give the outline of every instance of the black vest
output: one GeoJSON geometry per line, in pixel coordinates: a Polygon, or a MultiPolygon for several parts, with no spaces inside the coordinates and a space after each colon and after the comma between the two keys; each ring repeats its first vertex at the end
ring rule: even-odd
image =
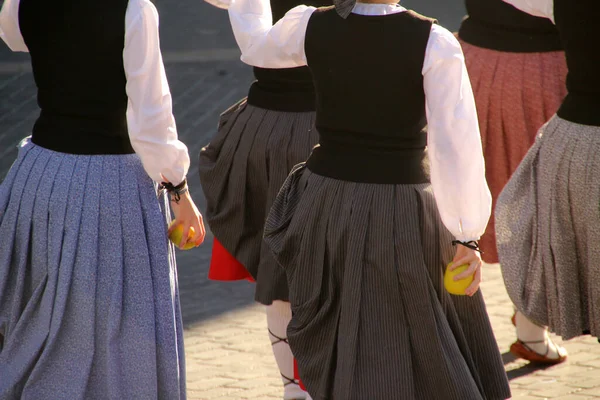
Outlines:
{"type": "MultiPolygon", "coordinates": [[[[254,67],[254,73],[256,80],[251,86],[248,96],[248,103],[258,107],[270,110],[292,112],[306,112],[315,110],[315,95],[312,77],[308,68],[304,67],[285,69],[270,69],[254,67]]],[[[332,4],[332,0],[271,0],[273,23],[277,22],[291,9],[298,5],[304,4],[318,7],[332,4]]]]}
{"type": "Polygon", "coordinates": [[[332,7],[314,12],[308,24],[305,45],[308,65],[313,75],[317,97],[317,109],[316,126],[320,136],[319,147],[315,148],[306,165],[313,173],[349,181],[389,184],[428,183],[428,173],[426,167],[426,120],[422,70],[428,41],[433,20],[421,16],[411,11],[381,16],[365,16],[352,14],[344,21],[332,7]]]}
{"type": "Polygon", "coordinates": [[[123,55],[125,31],[125,15],[129,0],[21,0],[19,12],[20,29],[31,55],[34,78],[38,89],[38,103],[41,109],[40,115],[33,129],[32,140],[37,145],[60,152],[79,154],[120,154],[133,153],[127,131],[126,112],[128,99],[125,91],[126,81],[123,64],[123,55]]]}
{"type": "Polygon", "coordinates": [[[598,39],[597,25],[600,18],[600,0],[554,0],[554,7],[555,21],[560,33],[561,39],[565,49],[568,68],[567,83],[568,94],[557,113],[561,118],[584,125],[600,126],[600,43],[598,39]]]}
{"type": "Polygon", "coordinates": [[[466,0],[466,6],[468,15],[462,23],[459,32],[459,36],[463,41],[479,47],[508,52],[545,52],[563,50],[557,30],[549,19],[532,16],[517,9],[501,0],[466,0]]]}

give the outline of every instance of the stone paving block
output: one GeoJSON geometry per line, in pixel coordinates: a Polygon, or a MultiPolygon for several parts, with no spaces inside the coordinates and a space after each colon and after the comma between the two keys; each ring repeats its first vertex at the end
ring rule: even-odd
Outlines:
{"type": "Polygon", "coordinates": [[[244,389],[252,389],[268,387],[277,387],[282,386],[281,381],[274,383],[274,379],[265,377],[261,378],[236,382],[231,382],[233,383],[228,384],[228,387],[244,389]]]}
{"type": "Polygon", "coordinates": [[[283,398],[283,389],[278,387],[268,386],[266,387],[254,388],[249,390],[245,390],[242,399],[262,399],[283,398]]]}
{"type": "Polygon", "coordinates": [[[597,388],[593,389],[587,389],[580,392],[581,394],[592,397],[593,398],[600,398],[600,390],[597,388]]]}
{"type": "Polygon", "coordinates": [[[226,396],[232,396],[236,398],[240,399],[243,394],[243,390],[236,388],[223,387],[219,387],[208,390],[200,391],[196,391],[188,390],[188,398],[191,400],[210,400],[215,399],[226,396]]]}
{"type": "Polygon", "coordinates": [[[572,387],[590,389],[595,389],[600,395],[600,372],[598,372],[598,376],[590,378],[576,382],[567,382],[567,386],[568,385],[572,387]]]}
{"type": "Polygon", "coordinates": [[[581,393],[582,389],[575,389],[567,386],[558,382],[556,384],[546,388],[542,390],[536,390],[530,393],[536,396],[547,398],[555,398],[566,395],[571,395],[581,393]]]}
{"type": "Polygon", "coordinates": [[[194,381],[188,383],[188,390],[195,391],[206,391],[212,389],[222,387],[224,387],[236,381],[230,378],[217,377],[212,378],[207,378],[194,381]]]}

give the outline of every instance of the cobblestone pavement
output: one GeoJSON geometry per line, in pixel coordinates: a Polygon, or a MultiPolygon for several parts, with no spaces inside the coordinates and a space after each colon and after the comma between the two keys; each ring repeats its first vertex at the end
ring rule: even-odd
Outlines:
{"type": "MultiPolygon", "coordinates": [[[[262,307],[253,303],[253,286],[245,282],[227,284],[208,281],[206,277],[212,240],[210,233],[205,246],[178,255],[182,309],[184,314],[189,398],[194,400],[275,399],[282,397],[282,387],[271,351],[266,329],[266,318],[262,307]]],[[[236,100],[244,96],[252,77],[250,69],[238,61],[239,55],[229,27],[226,13],[208,6],[198,0],[155,0],[161,16],[162,42],[180,135],[189,148],[193,162],[189,176],[193,195],[204,210],[204,202],[197,175],[196,159],[200,148],[208,142],[214,133],[218,114],[236,100]]],[[[498,266],[486,266],[483,288],[488,309],[511,382],[515,399],[600,399],[600,344],[587,337],[575,339],[565,344],[571,355],[565,364],[545,369],[536,369],[525,362],[513,359],[507,351],[514,338],[514,329],[510,323],[512,308],[504,289],[498,266]]],[[[16,156],[16,146],[23,136],[27,136],[37,115],[34,86],[27,55],[11,54],[0,44],[0,180],[4,176],[16,156]]],[[[406,0],[404,4],[426,14],[439,16],[441,23],[455,30],[463,13],[460,0],[406,0]]]]}

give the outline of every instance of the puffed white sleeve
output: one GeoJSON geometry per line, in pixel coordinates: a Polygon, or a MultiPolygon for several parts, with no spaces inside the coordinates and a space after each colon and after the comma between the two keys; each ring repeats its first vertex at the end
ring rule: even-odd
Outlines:
{"type": "Polygon", "coordinates": [[[28,48],[25,43],[20,31],[19,22],[19,0],[5,0],[3,4],[2,9],[0,12],[0,37],[13,52],[29,52],[28,48]]]}
{"type": "Polygon", "coordinates": [[[477,240],[485,231],[491,212],[491,196],[485,177],[485,167],[475,102],[462,51],[460,45],[454,36],[444,28],[434,24],[428,42],[423,70],[428,126],[428,150],[430,161],[432,186],[442,221],[449,231],[460,241],[477,240]]]}
{"type": "Polygon", "coordinates": [[[502,0],[507,3],[512,5],[522,11],[535,16],[547,18],[554,22],[554,0],[502,0]]]}
{"type": "Polygon", "coordinates": [[[158,14],[153,4],[148,0],[130,1],[126,17],[126,26],[125,45],[123,57],[127,81],[126,90],[128,97],[127,119],[130,139],[133,148],[140,157],[147,173],[156,182],[168,181],[176,185],[183,181],[189,169],[190,161],[187,148],[178,138],[175,120],[172,111],[172,100],[160,49],[158,25],[158,14]]]}
{"type": "Polygon", "coordinates": [[[304,48],[305,36],[309,20],[316,8],[302,5],[294,8],[287,12],[285,16],[273,26],[270,2],[269,0],[232,0],[228,10],[234,35],[242,53],[241,61],[252,66],[267,68],[291,68],[305,66],[307,62],[304,48]]]}

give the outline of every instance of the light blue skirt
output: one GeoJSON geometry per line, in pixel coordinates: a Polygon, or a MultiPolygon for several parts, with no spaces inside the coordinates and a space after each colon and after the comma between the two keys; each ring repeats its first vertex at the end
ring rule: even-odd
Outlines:
{"type": "Polygon", "coordinates": [[[156,187],[145,172],[138,155],[72,155],[47,150],[26,139],[21,143],[17,160],[0,186],[0,335],[4,335],[4,344],[0,351],[0,399],[119,399],[185,399],[185,365],[183,349],[183,334],[174,253],[167,239],[168,202],[157,194],[156,187]]]}

